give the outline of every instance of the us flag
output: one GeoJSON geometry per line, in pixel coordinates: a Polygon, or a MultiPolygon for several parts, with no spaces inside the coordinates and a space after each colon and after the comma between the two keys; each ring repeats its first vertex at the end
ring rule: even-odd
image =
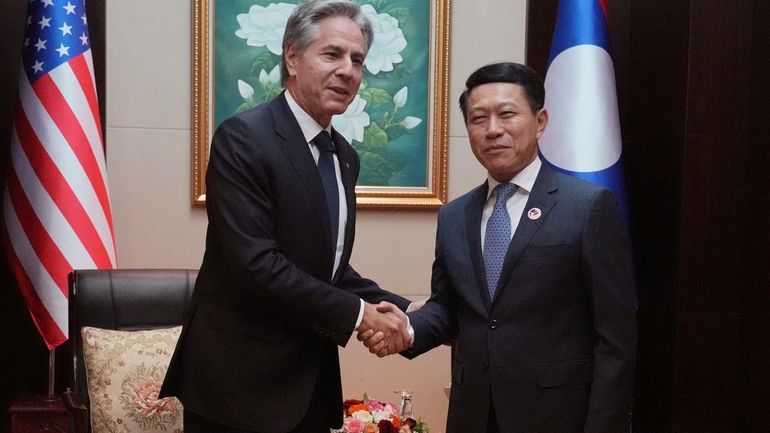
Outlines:
{"type": "Polygon", "coordinates": [[[66,341],[68,328],[67,277],[71,269],[115,267],[116,261],[110,202],[107,189],[105,164],[86,13],[83,0],[29,0],[17,102],[15,109],[5,188],[3,192],[3,212],[6,256],[33,319],[49,350],[66,341]]]}

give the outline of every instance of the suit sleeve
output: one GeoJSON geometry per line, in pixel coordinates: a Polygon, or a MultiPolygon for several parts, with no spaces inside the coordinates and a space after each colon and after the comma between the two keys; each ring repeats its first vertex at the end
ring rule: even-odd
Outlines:
{"type": "Polygon", "coordinates": [[[265,311],[255,311],[283,320],[291,319],[292,326],[298,327],[325,341],[331,341],[344,346],[352,333],[360,307],[360,298],[353,293],[335,287],[301,270],[281,252],[275,237],[273,192],[271,188],[276,176],[269,165],[270,156],[264,146],[253,145],[265,139],[255,136],[254,126],[237,117],[226,121],[217,130],[213,139],[207,174],[207,211],[209,219],[209,242],[216,242],[216,253],[222,256],[219,260],[226,262],[230,280],[247,292],[241,295],[248,299],[249,304],[264,307],[265,311]]]}
{"type": "Polygon", "coordinates": [[[457,333],[456,296],[453,291],[446,273],[443,255],[443,243],[441,239],[442,230],[443,210],[439,215],[437,232],[435,258],[432,269],[431,288],[431,296],[422,308],[417,311],[408,314],[412,326],[415,332],[414,346],[401,354],[407,358],[411,359],[456,337],[457,333]]]}
{"type": "Polygon", "coordinates": [[[601,190],[594,197],[584,230],[582,250],[584,274],[589,293],[593,314],[593,374],[588,413],[584,431],[590,433],[627,431],[633,387],[637,333],[636,313],[637,303],[633,272],[632,250],[628,231],[611,191],[601,190]]]}
{"type": "Polygon", "coordinates": [[[363,277],[348,264],[337,283],[337,285],[350,292],[355,294],[366,302],[374,304],[384,301],[392,303],[405,312],[411,301],[401,296],[382,289],[373,281],[363,277]]]}

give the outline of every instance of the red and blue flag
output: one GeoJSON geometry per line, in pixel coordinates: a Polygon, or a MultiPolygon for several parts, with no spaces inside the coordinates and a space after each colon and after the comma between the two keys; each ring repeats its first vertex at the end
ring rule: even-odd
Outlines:
{"type": "Polygon", "coordinates": [[[559,6],[545,81],[546,92],[545,105],[549,113],[549,124],[539,143],[542,158],[556,170],[599,184],[613,191],[624,214],[628,219],[627,205],[621,155],[622,147],[613,62],[611,57],[606,0],[561,0],[559,6]]]}

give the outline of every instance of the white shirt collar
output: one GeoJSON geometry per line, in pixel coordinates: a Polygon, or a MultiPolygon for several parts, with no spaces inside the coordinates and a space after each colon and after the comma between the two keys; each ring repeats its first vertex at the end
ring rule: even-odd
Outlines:
{"type": "Polygon", "coordinates": [[[288,90],[284,94],[290,109],[298,123],[307,142],[309,143],[323,130],[325,130],[331,134],[331,124],[324,127],[317,122],[305,111],[301,108],[288,90]]]}
{"type": "MultiPolygon", "coordinates": [[[[508,183],[514,184],[519,188],[529,193],[531,192],[538,174],[540,170],[542,163],[538,155],[534,160],[511,179],[508,183]]],[[[487,194],[487,200],[490,197],[495,187],[501,183],[497,181],[490,175],[488,175],[488,184],[489,186],[487,194]]]]}

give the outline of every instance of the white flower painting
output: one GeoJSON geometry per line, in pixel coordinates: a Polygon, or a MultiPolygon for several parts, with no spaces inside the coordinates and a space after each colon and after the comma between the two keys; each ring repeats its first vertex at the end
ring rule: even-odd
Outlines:
{"type": "Polygon", "coordinates": [[[235,32],[236,36],[246,40],[247,45],[257,47],[266,47],[272,53],[276,55],[282,55],[282,41],[284,32],[289,16],[297,5],[286,3],[271,3],[266,7],[255,5],[251,6],[248,12],[236,16],[240,29],[235,32]]]}
{"type": "Polygon", "coordinates": [[[364,110],[366,106],[367,102],[357,94],[354,99],[343,114],[334,116],[333,115],[332,122],[333,127],[350,143],[354,141],[361,143],[364,141],[364,130],[370,123],[370,115],[364,110]]]}
{"type": "Polygon", "coordinates": [[[404,61],[400,54],[408,44],[405,38],[397,20],[387,13],[378,13],[369,3],[361,7],[362,11],[372,24],[374,32],[374,39],[366,58],[364,64],[369,73],[376,75],[382,71],[393,71],[393,65],[404,61]]]}
{"type": "MultiPolygon", "coordinates": [[[[426,127],[423,121],[428,112],[428,65],[424,60],[415,62],[415,55],[409,56],[410,38],[418,38],[418,53],[425,53],[428,42],[425,30],[430,25],[430,1],[417,5],[411,0],[360,0],[362,12],[372,24],[374,38],[364,63],[364,77],[358,93],[345,112],[332,118],[332,125],[358,152],[361,162],[360,184],[378,186],[418,186],[426,183],[426,127]],[[410,94],[410,89],[417,89],[414,95],[410,94]]],[[[224,60],[232,63],[215,72],[222,85],[230,85],[230,94],[241,99],[234,112],[243,111],[260,105],[278,96],[282,90],[280,72],[283,38],[285,26],[298,1],[272,2],[261,0],[223,0],[217,3],[220,8],[216,19],[219,27],[232,29],[218,43],[224,60]]]]}

